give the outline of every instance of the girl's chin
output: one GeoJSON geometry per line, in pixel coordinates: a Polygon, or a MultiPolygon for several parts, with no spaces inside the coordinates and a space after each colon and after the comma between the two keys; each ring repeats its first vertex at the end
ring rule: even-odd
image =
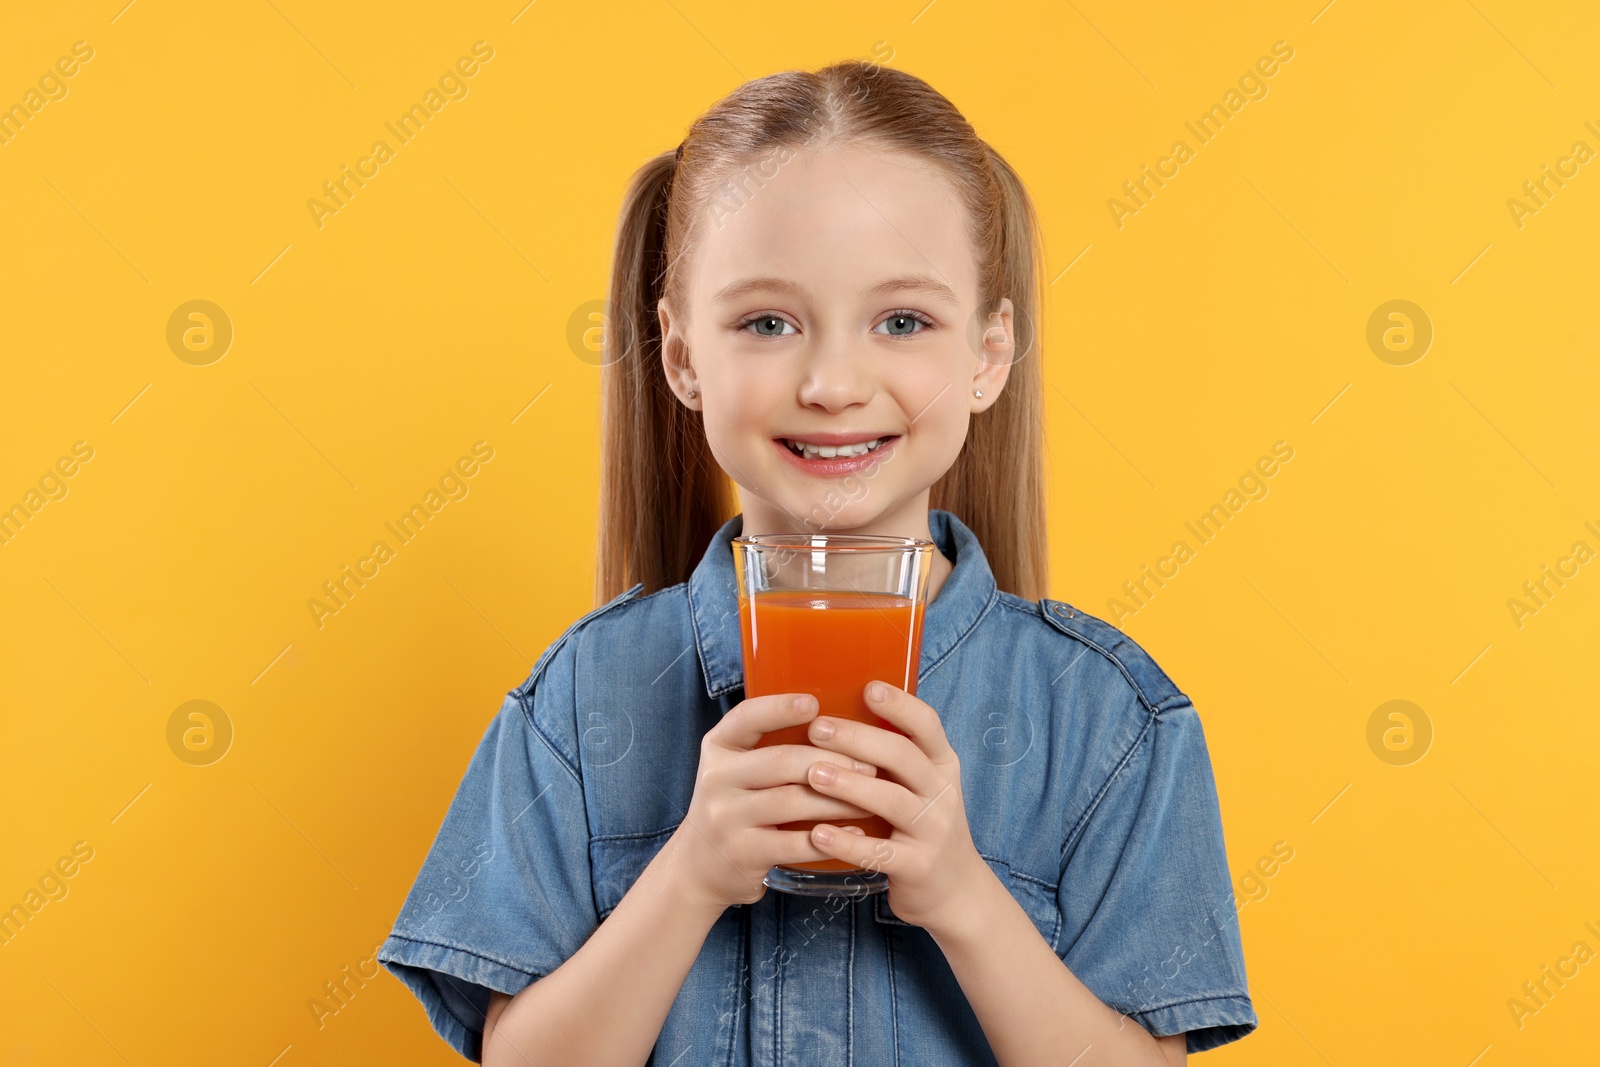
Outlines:
{"type": "Polygon", "coordinates": [[[796,495],[785,501],[797,529],[805,532],[844,534],[863,532],[881,533],[880,527],[885,516],[894,513],[901,502],[900,497],[890,495],[889,486],[862,483],[849,486],[796,495]]]}
{"type": "Polygon", "coordinates": [[[882,515],[882,508],[875,506],[866,498],[844,499],[844,491],[830,491],[820,494],[783,493],[776,502],[765,496],[759,497],[746,493],[744,511],[747,516],[758,507],[761,513],[770,517],[774,528],[763,532],[826,533],[847,533],[869,525],[882,515]]]}

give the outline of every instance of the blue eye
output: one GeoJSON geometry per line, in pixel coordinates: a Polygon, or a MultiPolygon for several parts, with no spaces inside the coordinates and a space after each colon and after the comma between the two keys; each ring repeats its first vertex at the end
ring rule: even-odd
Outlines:
{"type": "Polygon", "coordinates": [[[756,336],[767,337],[783,336],[782,327],[791,326],[787,321],[775,315],[769,314],[759,314],[750,317],[740,322],[737,329],[744,332],[751,326],[757,326],[775,329],[779,332],[765,332],[761,329],[754,331],[756,336]]]}
{"type": "Polygon", "coordinates": [[[921,313],[908,309],[901,309],[891,313],[880,325],[891,325],[892,329],[887,335],[900,337],[911,336],[918,332],[924,332],[935,327],[933,321],[921,313]],[[913,329],[905,329],[903,333],[894,331],[901,327],[908,327],[914,324],[921,324],[924,329],[920,331],[913,329]]]}

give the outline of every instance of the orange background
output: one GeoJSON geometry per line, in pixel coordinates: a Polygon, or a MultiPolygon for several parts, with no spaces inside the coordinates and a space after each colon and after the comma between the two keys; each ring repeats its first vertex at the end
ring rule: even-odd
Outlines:
{"type": "Polygon", "coordinates": [[[0,1064],[456,1063],[408,992],[385,973],[320,1021],[307,1004],[387,933],[485,724],[544,647],[592,604],[599,371],[568,329],[603,292],[619,197],[631,170],[743,79],[858,56],[919,74],[951,98],[1016,166],[1036,196],[1046,235],[1052,593],[1100,616],[1279,440],[1294,456],[1123,625],[1195,699],[1215,761],[1260,1032],[1205,1059],[1214,1064],[1554,1064],[1592,1053],[1600,968],[1590,961],[1519,1025],[1507,1003],[1600,929],[1593,675],[1600,565],[1560,563],[1580,540],[1600,549],[1592,304],[1600,174],[1568,160],[1575,141],[1600,150],[1600,18],[1583,4],[1456,3],[1037,4],[737,5],[731,3],[330,5],[288,0],[236,5],[113,0],[13,8],[0,35],[0,105],[21,101],[80,40],[94,51],[0,147],[5,256],[0,257],[0,506],[47,497],[0,549],[3,742],[0,908],[23,901],[62,857],[74,873],[0,952],[0,1064]],[[494,56],[320,228],[307,205],[480,40],[494,56]],[[482,441],[494,451],[427,525],[320,627],[306,605],[482,441]],[[1294,53],[1205,145],[1186,130],[1281,41],[1294,53]],[[191,300],[212,301],[233,327],[230,346],[176,355],[167,323],[191,300]],[[1369,347],[1368,319],[1390,300],[1412,301],[1433,327],[1428,349],[1369,347]],[[1193,155],[1133,214],[1107,205],[1183,138],[1193,155]],[[1507,602],[1549,565],[1574,574],[1519,625],[1507,602]],[[1570,176],[1533,214],[1507,206],[1548,164],[1570,176]],[[81,440],[93,454],[57,482],[47,474],[81,440]],[[1410,701],[1409,721],[1368,722],[1391,700],[1410,701]],[[197,699],[219,710],[206,722],[173,716],[197,699]]]}

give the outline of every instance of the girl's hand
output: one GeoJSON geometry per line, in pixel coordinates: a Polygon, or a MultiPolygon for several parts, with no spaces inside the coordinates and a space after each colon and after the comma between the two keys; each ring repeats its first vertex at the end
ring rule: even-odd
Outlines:
{"type": "Polygon", "coordinates": [[[866,686],[867,707],[903,732],[904,736],[871,724],[820,716],[810,725],[809,736],[817,747],[880,767],[884,777],[863,775],[842,767],[838,759],[817,761],[808,778],[818,792],[858,805],[892,824],[891,838],[884,840],[843,831],[839,826],[820,824],[812,829],[812,840],[826,855],[889,875],[888,906],[904,921],[934,931],[978,897],[984,879],[994,877],[972,842],[964,808],[958,759],[947,739],[937,712],[923,701],[888,683],[873,681],[866,686]]]}
{"type": "Polygon", "coordinates": [[[696,781],[688,813],[667,844],[674,852],[675,867],[698,897],[721,907],[758,901],[767,891],[762,879],[773,865],[825,860],[831,855],[814,845],[808,830],[779,830],[776,825],[788,821],[863,818],[870,814],[847,802],[820,794],[806,784],[807,774],[821,757],[855,778],[870,781],[877,768],[843,754],[820,753],[810,745],[786,744],[754,747],[763,735],[779,728],[805,724],[817,716],[817,699],[809,694],[782,694],[749,698],[736,705],[703,737],[696,781]]]}

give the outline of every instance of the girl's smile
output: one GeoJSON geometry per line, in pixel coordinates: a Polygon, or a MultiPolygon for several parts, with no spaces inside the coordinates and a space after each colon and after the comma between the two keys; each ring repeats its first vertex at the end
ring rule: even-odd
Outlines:
{"type": "Polygon", "coordinates": [[[867,469],[886,460],[900,436],[895,434],[808,433],[800,436],[775,438],[774,442],[794,467],[809,476],[838,477],[867,469]]]}

